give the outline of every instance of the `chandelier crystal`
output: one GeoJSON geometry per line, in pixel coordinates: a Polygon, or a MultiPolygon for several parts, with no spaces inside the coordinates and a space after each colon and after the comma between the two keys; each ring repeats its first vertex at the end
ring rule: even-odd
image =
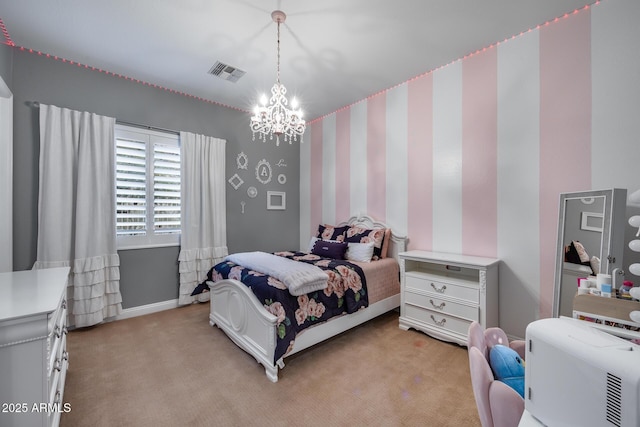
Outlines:
{"type": "Polygon", "coordinates": [[[259,138],[265,143],[268,135],[271,141],[274,135],[276,136],[276,145],[279,145],[281,135],[284,135],[284,140],[290,144],[303,135],[306,125],[305,121],[302,117],[303,113],[298,107],[298,103],[294,97],[291,101],[291,108],[288,107],[289,102],[286,96],[287,91],[285,87],[280,81],[280,24],[285,21],[286,17],[284,12],[277,10],[271,13],[272,18],[277,24],[277,80],[271,89],[271,95],[270,99],[263,95],[258,106],[254,107],[254,113],[251,118],[250,125],[253,135],[253,141],[257,133],[259,138]]]}

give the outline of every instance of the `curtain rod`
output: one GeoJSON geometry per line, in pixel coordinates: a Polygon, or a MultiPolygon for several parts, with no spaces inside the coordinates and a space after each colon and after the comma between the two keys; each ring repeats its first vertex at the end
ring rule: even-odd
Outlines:
{"type": "Polygon", "coordinates": [[[126,125],[129,126],[141,128],[145,129],[171,133],[179,135],[180,131],[146,125],[136,123],[128,122],[116,119],[116,124],[126,125]]]}
{"type": "MultiPolygon", "coordinates": [[[[129,126],[136,127],[144,129],[164,132],[171,133],[178,135],[180,134],[180,131],[169,129],[134,123],[120,120],[116,119],[116,124],[126,125],[129,126]]],[[[27,101],[26,104],[34,107],[39,108],[41,103],[38,101],[27,101]]]]}

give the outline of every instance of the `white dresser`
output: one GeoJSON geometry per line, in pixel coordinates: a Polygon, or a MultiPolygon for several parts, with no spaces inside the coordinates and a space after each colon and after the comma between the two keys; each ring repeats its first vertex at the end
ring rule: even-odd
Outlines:
{"type": "Polygon", "coordinates": [[[66,319],[67,315],[66,302],[66,290],[69,267],[56,268],[5,273],[0,273],[0,406],[0,427],[58,426],[61,412],[70,410],[69,405],[62,402],[68,359],[66,348],[66,319]]]}
{"type": "Polygon", "coordinates": [[[401,311],[399,323],[400,328],[406,330],[413,328],[424,332],[436,338],[466,346],[469,326],[475,319],[485,328],[499,325],[498,296],[498,270],[500,261],[498,259],[414,250],[399,254],[401,273],[401,311]]]}

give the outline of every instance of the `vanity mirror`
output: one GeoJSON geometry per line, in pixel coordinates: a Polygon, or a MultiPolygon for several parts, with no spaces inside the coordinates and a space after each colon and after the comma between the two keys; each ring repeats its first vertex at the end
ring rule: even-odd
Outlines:
{"type": "Polygon", "coordinates": [[[614,269],[623,269],[623,259],[626,201],[627,189],[608,189],[604,190],[567,193],[560,194],[559,217],[553,308],[553,317],[563,316],[572,317],[573,309],[573,299],[577,291],[577,279],[597,273],[613,274],[614,269]]]}

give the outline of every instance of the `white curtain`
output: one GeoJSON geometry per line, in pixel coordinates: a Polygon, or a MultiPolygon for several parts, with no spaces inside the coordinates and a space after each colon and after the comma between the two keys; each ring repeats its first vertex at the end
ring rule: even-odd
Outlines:
{"type": "Polygon", "coordinates": [[[226,238],[225,153],[226,140],[181,131],[180,135],[181,151],[181,250],[179,254],[179,268],[180,278],[179,305],[185,305],[197,301],[204,302],[209,300],[209,292],[194,296],[190,296],[196,286],[203,281],[211,267],[222,260],[228,253],[226,238]]]}
{"type": "Polygon", "coordinates": [[[67,266],[71,267],[67,294],[69,321],[72,326],[81,327],[94,325],[120,313],[122,300],[119,288],[119,259],[116,248],[115,223],[115,144],[114,133],[115,119],[108,117],[40,104],[40,150],[37,258],[33,269],[67,266]]]}

